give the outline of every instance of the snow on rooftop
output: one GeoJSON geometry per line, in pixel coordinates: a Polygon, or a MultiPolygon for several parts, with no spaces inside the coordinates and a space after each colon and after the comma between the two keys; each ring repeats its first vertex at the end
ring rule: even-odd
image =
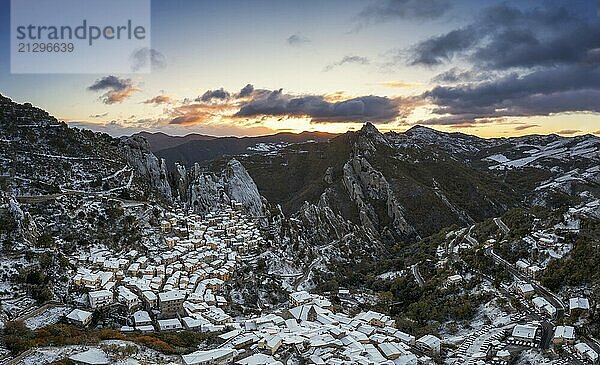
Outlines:
{"type": "Polygon", "coordinates": [[[110,363],[109,359],[107,355],[103,350],[96,348],[92,348],[86,351],[78,353],[69,357],[70,360],[74,362],[92,365],[104,365],[110,363]]]}

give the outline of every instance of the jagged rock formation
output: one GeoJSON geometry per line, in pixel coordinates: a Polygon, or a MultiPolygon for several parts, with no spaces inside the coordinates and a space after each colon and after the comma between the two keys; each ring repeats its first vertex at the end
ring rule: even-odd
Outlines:
{"type": "Polygon", "coordinates": [[[168,175],[166,163],[164,159],[158,159],[150,150],[147,141],[142,138],[136,137],[122,139],[124,146],[123,153],[129,165],[133,167],[138,174],[145,178],[153,190],[166,199],[170,204],[172,201],[172,196],[171,187],[167,179],[168,175]]]}
{"type": "Polygon", "coordinates": [[[174,174],[175,186],[179,194],[180,199],[197,212],[204,213],[217,208],[222,203],[228,204],[232,200],[239,202],[254,217],[261,218],[265,217],[265,204],[254,182],[242,164],[235,159],[231,159],[226,165],[223,171],[216,173],[205,171],[196,163],[189,171],[179,164],[174,174]]]}

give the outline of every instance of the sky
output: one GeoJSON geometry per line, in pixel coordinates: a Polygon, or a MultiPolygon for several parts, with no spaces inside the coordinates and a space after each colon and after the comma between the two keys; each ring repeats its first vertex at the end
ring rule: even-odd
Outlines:
{"type": "Polygon", "coordinates": [[[557,133],[563,135],[600,134],[600,25],[597,0],[538,0],[520,1],[466,0],[241,0],[237,1],[179,0],[152,0],[151,5],[151,46],[152,72],[145,74],[10,74],[10,0],[0,0],[0,93],[18,102],[31,102],[73,126],[93,129],[117,136],[146,130],[178,135],[197,133],[221,136],[263,135],[283,131],[313,131],[342,132],[356,129],[369,120],[381,130],[403,131],[417,124],[445,131],[456,131],[488,137],[557,133]]]}

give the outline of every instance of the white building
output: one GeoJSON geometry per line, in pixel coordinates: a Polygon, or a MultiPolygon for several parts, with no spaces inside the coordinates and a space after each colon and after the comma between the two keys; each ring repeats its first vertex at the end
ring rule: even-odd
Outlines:
{"type": "Polygon", "coordinates": [[[544,313],[550,316],[550,317],[554,317],[556,315],[557,311],[556,307],[555,307],[544,298],[542,297],[536,297],[532,299],[532,302],[534,306],[538,312],[543,314],[544,313]]]}
{"type": "Polygon", "coordinates": [[[113,293],[107,290],[100,290],[96,291],[88,292],[90,307],[94,309],[103,307],[112,304],[113,300],[113,293]]]}
{"type": "Polygon", "coordinates": [[[236,349],[224,348],[219,349],[215,349],[206,351],[197,351],[187,355],[183,355],[182,358],[185,365],[211,365],[228,364],[232,363],[237,353],[236,349]]]}
{"type": "Polygon", "coordinates": [[[311,294],[306,291],[299,291],[297,292],[291,293],[289,296],[291,305],[294,306],[298,306],[312,302],[313,298],[311,294]]]}
{"type": "Polygon", "coordinates": [[[534,346],[538,342],[539,326],[532,324],[528,324],[524,325],[516,325],[513,329],[512,336],[516,341],[521,342],[525,344],[530,346],[534,346]]]}
{"type": "Polygon", "coordinates": [[[457,275],[452,275],[448,277],[448,284],[453,285],[455,285],[461,282],[462,282],[463,278],[461,275],[455,274],[457,275]]]}
{"type": "Polygon", "coordinates": [[[557,326],[554,333],[553,342],[555,344],[573,344],[575,341],[575,328],[571,326],[557,326]]]}
{"type": "Polygon", "coordinates": [[[121,304],[122,303],[128,307],[128,309],[131,309],[140,305],[140,301],[138,296],[129,289],[128,288],[123,286],[119,286],[118,289],[118,300],[121,304]]]}
{"type": "Polygon", "coordinates": [[[584,298],[579,297],[575,298],[571,298],[569,301],[569,310],[571,314],[575,311],[587,312],[590,308],[589,302],[587,298],[584,298]]]}
{"type": "Polygon", "coordinates": [[[534,295],[535,294],[535,290],[531,284],[529,283],[522,283],[517,285],[517,292],[521,295],[526,298],[528,298],[534,295]]]}
{"type": "Polygon", "coordinates": [[[142,326],[151,325],[152,323],[151,317],[147,311],[139,310],[134,313],[133,316],[134,325],[137,327],[142,326]]]}
{"type": "Polygon", "coordinates": [[[90,312],[78,309],[73,309],[66,317],[69,322],[80,325],[85,326],[86,326],[91,322],[92,318],[92,313],[90,312]]]}
{"type": "Polygon", "coordinates": [[[159,293],[159,305],[160,311],[164,314],[172,314],[179,313],[183,307],[183,303],[185,299],[185,293],[181,291],[177,290],[170,290],[172,291],[163,292],[159,293]]]}
{"type": "Polygon", "coordinates": [[[593,364],[598,364],[599,360],[599,354],[590,347],[590,346],[585,343],[582,342],[575,345],[575,349],[578,354],[583,358],[589,361],[593,364]]]}
{"type": "Polygon", "coordinates": [[[283,365],[283,363],[275,359],[271,356],[259,353],[258,354],[254,354],[250,356],[236,362],[235,364],[240,365],[283,365]]]}
{"type": "Polygon", "coordinates": [[[160,330],[163,331],[180,330],[183,328],[181,322],[176,318],[172,318],[174,319],[170,319],[158,320],[158,325],[160,330]]]}
{"type": "Polygon", "coordinates": [[[416,340],[416,346],[424,351],[429,352],[435,354],[439,354],[441,350],[441,340],[435,336],[428,334],[416,340]]]}

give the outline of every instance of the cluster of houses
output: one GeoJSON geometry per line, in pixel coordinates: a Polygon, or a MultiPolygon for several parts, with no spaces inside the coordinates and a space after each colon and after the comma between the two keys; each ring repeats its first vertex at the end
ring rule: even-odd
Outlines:
{"type": "MultiPolygon", "coordinates": [[[[517,294],[530,301],[533,306],[538,313],[553,320],[557,315],[558,309],[555,305],[551,303],[544,297],[536,295],[536,291],[532,284],[528,283],[516,283],[515,288],[517,294]]],[[[569,299],[569,314],[578,317],[586,317],[590,309],[589,299],[581,297],[574,297],[569,299]]]]}
{"type": "Polygon", "coordinates": [[[396,329],[394,321],[385,315],[374,311],[363,312],[354,316],[334,312],[329,300],[321,296],[302,291],[290,294],[288,309],[256,317],[244,319],[230,325],[231,330],[219,336],[224,342],[218,349],[199,351],[183,356],[185,365],[214,364],[282,364],[281,357],[290,350],[302,357],[303,361],[314,364],[421,364],[433,363],[432,358],[439,354],[441,349],[441,340],[433,335],[426,335],[417,339],[413,336],[396,329]]]}
{"type": "MultiPolygon", "coordinates": [[[[576,331],[576,327],[568,325],[559,325],[554,328],[552,339],[552,344],[557,345],[572,347],[580,358],[585,360],[593,364],[597,364],[600,355],[585,342],[577,342],[576,331]]],[[[542,327],[540,323],[535,321],[522,325],[517,325],[513,329],[509,342],[518,345],[530,347],[539,347],[542,335],[542,327]]],[[[551,319],[556,317],[558,309],[551,303],[542,296],[536,296],[536,289],[529,283],[519,283],[515,285],[516,292],[524,298],[531,301],[534,309],[541,315],[551,319]]],[[[571,317],[576,318],[584,318],[588,316],[590,309],[590,304],[588,299],[583,297],[574,297],[569,299],[568,312],[571,317]]]]}
{"type": "Polygon", "coordinates": [[[528,261],[524,259],[519,259],[514,265],[518,268],[517,269],[530,276],[534,278],[539,278],[545,269],[541,267],[536,264],[532,264],[528,262],[528,261]]]}
{"type": "MultiPolygon", "coordinates": [[[[587,343],[582,341],[577,343],[576,330],[575,326],[563,325],[559,325],[554,328],[552,339],[553,345],[572,346],[578,356],[585,361],[592,364],[598,364],[600,355],[597,351],[591,348],[587,343]]],[[[539,347],[543,330],[540,322],[531,322],[523,325],[516,325],[513,329],[509,342],[517,345],[531,347],[539,347]]]]}
{"type": "Polygon", "coordinates": [[[234,319],[227,313],[229,304],[222,290],[243,257],[261,244],[262,238],[256,225],[241,212],[239,204],[234,202],[232,206],[204,216],[188,215],[178,212],[165,214],[160,225],[164,246],[155,253],[140,253],[133,251],[117,255],[104,248],[71,257],[78,268],[73,274],[72,283],[76,291],[85,293],[85,305],[70,312],[66,317],[70,322],[85,326],[91,322],[95,312],[104,312],[117,306],[127,313],[127,323],[121,327],[121,331],[161,331],[194,330],[204,332],[219,332],[223,344],[215,349],[195,352],[181,357],[184,364],[282,364],[277,358],[290,349],[315,364],[369,363],[388,364],[406,364],[429,363],[441,350],[441,340],[433,335],[417,338],[396,329],[394,321],[385,315],[371,311],[354,316],[335,312],[328,298],[302,291],[290,294],[288,309],[251,318],[234,319]]]}
{"type": "MultiPolygon", "coordinates": [[[[198,351],[182,356],[184,365],[215,364],[284,364],[284,358],[293,353],[312,364],[387,364],[410,365],[433,363],[441,351],[442,341],[432,334],[418,338],[398,330],[393,320],[384,314],[368,311],[353,316],[337,312],[327,298],[304,291],[290,293],[289,308],[249,318],[233,318],[227,313],[229,304],[222,290],[244,256],[262,243],[260,232],[251,219],[242,214],[238,202],[231,206],[203,216],[178,212],[165,214],[160,225],[163,241],[160,249],[142,254],[134,250],[120,255],[101,249],[71,257],[79,268],[73,273],[72,284],[77,290],[85,293],[87,308],[76,308],[67,315],[68,321],[86,326],[93,320],[94,312],[118,306],[126,311],[128,320],[120,331],[175,331],[184,329],[205,332],[220,332],[221,345],[217,348],[198,351]]],[[[576,341],[576,327],[565,325],[555,327],[552,343],[570,347],[583,359],[596,364],[599,354],[586,343],[576,341]]],[[[539,348],[544,329],[539,321],[515,325],[508,334],[508,344],[539,348]]],[[[515,283],[515,291],[546,317],[555,318],[558,309],[535,290],[531,283],[515,283]]],[[[481,353],[481,358],[496,364],[510,364],[511,353],[501,345],[488,347],[488,353],[481,353]]],[[[576,297],[569,300],[570,315],[585,316],[590,308],[587,298],[576,297]]],[[[521,259],[516,266],[532,277],[538,276],[542,269],[521,259]]],[[[450,275],[445,285],[459,285],[465,279],[460,275],[450,275]]]]}
{"type": "Polygon", "coordinates": [[[121,331],[143,331],[191,329],[202,331],[221,331],[233,320],[225,311],[230,304],[222,294],[222,287],[231,276],[241,260],[241,255],[257,247],[263,239],[253,221],[242,213],[238,203],[233,202],[231,207],[227,207],[216,213],[210,213],[203,217],[194,214],[186,215],[180,212],[166,213],[161,226],[164,247],[155,254],[143,255],[134,250],[122,255],[116,255],[107,250],[98,249],[88,254],[81,254],[71,258],[78,267],[71,281],[77,291],[86,292],[88,311],[76,309],[67,318],[73,322],[86,325],[91,317],[91,311],[105,309],[117,305],[125,309],[129,316],[127,324],[122,327],[121,331]]]}

